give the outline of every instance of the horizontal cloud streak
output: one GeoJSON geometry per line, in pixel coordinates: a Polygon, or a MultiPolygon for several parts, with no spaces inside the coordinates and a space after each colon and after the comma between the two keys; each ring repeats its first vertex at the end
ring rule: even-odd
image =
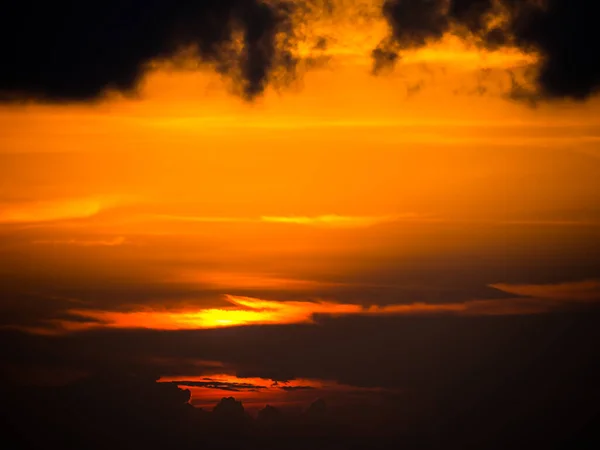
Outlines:
{"type": "Polygon", "coordinates": [[[490,286],[518,297],[511,298],[487,299],[438,304],[422,302],[367,307],[356,304],[335,303],[326,301],[314,302],[295,301],[283,302],[231,295],[225,296],[233,306],[221,308],[208,308],[197,310],[180,310],[106,311],[75,309],[69,311],[69,314],[91,320],[74,323],[67,321],[61,322],[62,330],[75,330],[100,327],[119,328],[143,328],[167,330],[204,329],[249,325],[313,323],[318,316],[376,316],[399,315],[448,314],[463,315],[508,315],[541,314],[571,306],[600,302],[600,283],[593,281],[553,285],[516,285],[498,284],[490,286]]]}
{"type": "MultiPolygon", "coordinates": [[[[351,216],[329,215],[323,215],[314,217],[300,216],[262,216],[261,221],[269,223],[291,224],[333,227],[366,227],[383,223],[396,221],[401,218],[398,216],[376,216],[372,217],[366,216],[351,216]]],[[[407,218],[416,218],[416,215],[407,215],[407,218]]]]}
{"type": "Polygon", "coordinates": [[[170,221],[209,223],[264,223],[277,224],[300,225],[323,227],[356,228],[367,227],[379,224],[404,220],[418,220],[423,218],[420,215],[409,213],[401,215],[365,216],[352,216],[332,214],[313,216],[261,216],[257,218],[247,217],[222,217],[200,216],[164,215],[155,215],[151,217],[170,221]]]}
{"type": "Polygon", "coordinates": [[[33,244],[42,245],[69,245],[87,247],[113,247],[123,245],[128,241],[123,237],[119,236],[110,239],[100,240],[81,240],[77,239],[59,240],[37,240],[33,241],[33,244]]]}
{"type": "Polygon", "coordinates": [[[20,224],[49,222],[73,219],[85,219],[90,218],[108,209],[127,203],[128,199],[117,196],[110,197],[104,196],[95,196],[93,197],[71,198],[40,201],[10,201],[0,202],[0,225],[20,224]]]}
{"type": "Polygon", "coordinates": [[[586,280],[587,281],[551,284],[544,285],[528,284],[510,284],[500,283],[490,286],[502,291],[520,296],[524,296],[542,299],[569,301],[600,301],[600,281],[596,280],[586,280]]]}
{"type": "Polygon", "coordinates": [[[0,224],[7,224],[30,223],[52,221],[65,219],[84,218],[88,218],[100,212],[102,206],[100,201],[93,199],[83,199],[79,200],[56,201],[42,202],[35,202],[13,205],[5,205],[0,208],[0,224]]]}

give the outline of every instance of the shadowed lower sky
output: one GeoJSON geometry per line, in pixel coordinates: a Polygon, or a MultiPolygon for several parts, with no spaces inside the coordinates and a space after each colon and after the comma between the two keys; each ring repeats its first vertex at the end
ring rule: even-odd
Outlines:
{"type": "MultiPolygon", "coordinates": [[[[367,421],[358,411],[410,433],[438,436],[472,422],[478,430],[475,448],[491,448],[490,423],[504,424],[511,413],[511,401],[521,405],[521,422],[511,433],[525,438],[560,423],[565,443],[597,418],[598,307],[600,303],[600,143],[597,7],[593,1],[486,1],[233,1],[103,2],[10,3],[0,28],[0,51],[4,62],[0,80],[0,349],[3,386],[17,404],[32,405],[14,415],[53,428],[35,405],[51,400],[59,411],[83,407],[73,399],[90,392],[89,410],[130,408],[146,420],[136,396],[152,399],[166,415],[188,404],[210,410],[223,397],[235,396],[255,415],[267,404],[292,413],[294,427],[310,418],[294,415],[322,396],[344,420],[367,421]],[[437,427],[446,415],[456,421],[449,428],[437,427]]],[[[7,406],[2,416],[9,429],[17,421],[7,406]]],[[[451,447],[465,448],[463,434],[453,435],[451,447]]],[[[168,434],[160,414],[152,413],[156,428],[168,434]]],[[[287,424],[287,437],[301,432],[287,424]]],[[[239,408],[227,400],[222,408],[239,408]]]]}

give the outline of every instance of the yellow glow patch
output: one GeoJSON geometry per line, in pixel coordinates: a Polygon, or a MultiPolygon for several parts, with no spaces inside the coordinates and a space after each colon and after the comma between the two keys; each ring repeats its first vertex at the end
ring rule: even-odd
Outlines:
{"type": "MultiPolygon", "coordinates": [[[[503,290],[536,292],[545,294],[537,298],[512,298],[488,300],[473,300],[462,302],[435,304],[421,302],[401,305],[373,306],[366,308],[357,304],[347,304],[328,302],[281,302],[247,297],[227,295],[226,298],[232,303],[232,307],[203,309],[192,311],[187,310],[171,311],[131,311],[125,312],[82,310],[70,310],[71,314],[94,319],[102,323],[76,324],[77,329],[90,328],[101,326],[116,328],[143,328],[169,330],[186,329],[207,329],[248,325],[312,323],[315,314],[336,316],[353,315],[373,316],[392,315],[453,314],[466,315],[495,315],[534,314],[547,312],[568,300],[557,294],[548,295],[547,291],[552,289],[552,285],[546,288],[529,286],[524,289],[507,287],[503,290]]],[[[592,287],[597,288],[597,284],[585,284],[586,293],[592,287]]],[[[591,300],[589,294],[585,294],[583,300],[591,300]]],[[[69,321],[63,329],[71,330],[69,321]]],[[[597,289],[593,289],[593,294],[597,300],[597,289]]],[[[574,301],[582,300],[575,295],[574,301]]]]}

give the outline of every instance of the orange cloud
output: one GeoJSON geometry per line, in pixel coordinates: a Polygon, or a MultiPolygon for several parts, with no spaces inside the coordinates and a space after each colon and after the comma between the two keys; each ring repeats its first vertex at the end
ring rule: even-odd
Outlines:
{"type": "Polygon", "coordinates": [[[0,204],[0,224],[11,224],[30,223],[49,222],[62,220],[86,218],[92,217],[99,213],[103,210],[117,205],[123,203],[122,199],[117,198],[99,197],[91,197],[87,198],[77,198],[57,200],[24,202],[8,203],[0,204]]]}
{"type": "Polygon", "coordinates": [[[285,324],[311,322],[313,314],[348,314],[361,312],[361,305],[343,304],[327,302],[316,303],[306,302],[280,302],[227,295],[227,299],[232,303],[232,307],[203,309],[194,311],[185,310],[181,311],[129,311],[125,312],[82,310],[71,310],[72,314],[101,321],[105,326],[117,328],[148,328],[169,330],[186,329],[202,329],[244,325],[265,324],[285,324]]]}
{"type": "Polygon", "coordinates": [[[4,205],[0,206],[0,223],[26,223],[52,221],[64,219],[84,218],[92,216],[100,212],[102,206],[99,200],[91,199],[80,199],[78,200],[55,201],[41,202],[32,202],[13,205],[4,205]]]}
{"type": "Polygon", "coordinates": [[[111,247],[123,245],[127,242],[123,236],[119,236],[110,239],[100,240],[80,240],[76,239],[58,240],[39,240],[33,241],[33,244],[44,245],[70,245],[88,247],[111,247]]]}
{"type": "Polygon", "coordinates": [[[407,213],[398,215],[366,216],[352,216],[332,214],[313,216],[260,216],[259,218],[245,217],[222,217],[200,216],[164,215],[153,215],[152,217],[169,221],[193,222],[204,223],[262,223],[285,224],[313,226],[319,227],[342,228],[358,228],[367,227],[379,224],[404,220],[416,220],[421,218],[421,216],[413,213],[407,213]]]}
{"type": "Polygon", "coordinates": [[[336,316],[354,315],[369,316],[439,314],[474,315],[509,315],[545,313],[570,303],[600,301],[600,283],[593,281],[553,285],[518,285],[498,284],[493,287],[521,297],[487,300],[474,300],[462,302],[436,304],[423,302],[397,305],[363,307],[357,304],[345,304],[325,301],[317,302],[307,302],[299,301],[281,302],[247,297],[226,295],[232,306],[221,308],[210,308],[195,310],[164,310],[122,311],[70,310],[70,314],[95,320],[95,323],[67,323],[61,328],[72,331],[99,326],[114,328],[145,328],[167,330],[192,329],[205,329],[247,325],[312,323],[316,314],[336,316]]]}
{"type": "Polygon", "coordinates": [[[350,228],[359,227],[366,227],[388,222],[396,221],[400,217],[394,216],[343,216],[332,214],[311,217],[303,216],[262,216],[261,221],[270,223],[289,224],[317,226],[350,228]]]}
{"type": "Polygon", "coordinates": [[[279,407],[288,407],[297,406],[303,408],[316,398],[325,397],[329,399],[344,398],[354,393],[363,395],[383,392],[382,388],[369,388],[349,386],[334,381],[310,379],[297,379],[275,382],[271,379],[251,377],[247,378],[228,374],[218,373],[202,376],[172,377],[161,377],[158,382],[177,384],[181,389],[188,389],[192,392],[190,403],[197,407],[211,408],[228,392],[234,393],[236,399],[242,401],[247,409],[252,410],[260,408],[266,404],[279,407]]]}

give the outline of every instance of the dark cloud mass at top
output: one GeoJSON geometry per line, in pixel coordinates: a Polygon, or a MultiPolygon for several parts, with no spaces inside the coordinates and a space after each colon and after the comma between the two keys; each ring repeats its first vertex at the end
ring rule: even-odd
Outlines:
{"type": "Polygon", "coordinates": [[[400,52],[404,49],[419,47],[439,39],[447,32],[467,32],[474,35],[482,46],[493,49],[506,45],[513,45],[525,51],[535,51],[540,54],[541,60],[536,82],[537,95],[544,98],[570,98],[582,100],[595,93],[600,85],[600,37],[597,31],[597,24],[600,7],[597,2],[586,0],[385,0],[382,12],[391,26],[391,38],[373,53],[376,67],[382,65],[381,57],[392,63],[396,58],[390,58],[390,48],[400,52]],[[500,23],[492,25],[488,18],[495,15],[505,18],[500,23]]]}
{"type": "Polygon", "coordinates": [[[33,0],[10,0],[1,6],[0,47],[2,66],[0,73],[0,97],[3,101],[27,98],[49,101],[76,101],[93,99],[100,96],[107,88],[127,92],[135,88],[148,63],[157,59],[168,58],[189,47],[195,47],[201,59],[214,64],[219,71],[234,78],[245,97],[252,98],[263,90],[275,65],[293,68],[294,61],[285,44],[286,39],[277,40],[279,36],[290,36],[292,32],[291,22],[292,6],[285,0],[266,2],[255,0],[58,0],[53,1],[33,0]],[[233,47],[237,31],[242,33],[242,50],[233,47]]]}
{"type": "MultiPolygon", "coordinates": [[[[171,58],[181,50],[195,47],[200,59],[234,80],[238,91],[249,100],[259,95],[278,73],[293,73],[296,63],[293,50],[295,29],[293,17],[298,8],[317,5],[323,14],[336,14],[335,2],[314,0],[92,0],[21,1],[10,0],[3,4],[1,12],[0,43],[2,66],[0,73],[0,101],[31,99],[46,101],[86,101],[100,97],[108,88],[127,93],[134,91],[144,71],[152,61],[171,58]],[[241,45],[234,40],[241,35],[241,45]]],[[[481,45],[493,49],[507,45],[540,52],[541,61],[536,81],[535,96],[542,98],[571,98],[582,100],[592,95],[600,84],[600,40],[595,27],[600,7],[597,2],[586,0],[384,0],[382,12],[391,27],[391,34],[373,53],[376,71],[396,62],[403,49],[423,46],[450,32],[473,34],[481,45]],[[490,26],[488,18],[499,13],[507,20],[490,26]]]]}

